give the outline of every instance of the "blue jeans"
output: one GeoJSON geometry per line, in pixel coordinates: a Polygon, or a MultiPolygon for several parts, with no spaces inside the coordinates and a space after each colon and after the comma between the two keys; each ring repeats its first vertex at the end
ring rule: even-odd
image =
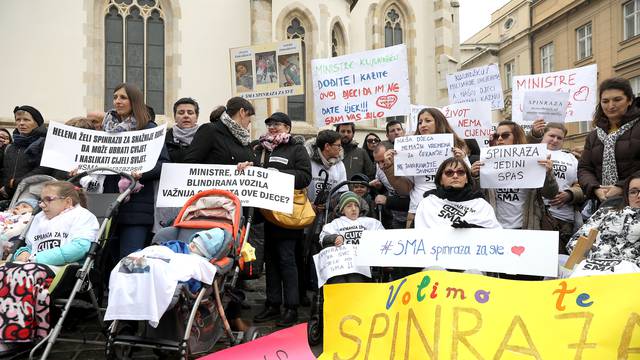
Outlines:
{"type": "Polygon", "coordinates": [[[119,259],[121,259],[129,254],[141,249],[144,248],[147,243],[147,239],[150,235],[151,225],[119,225],[117,232],[119,240],[119,259]]]}

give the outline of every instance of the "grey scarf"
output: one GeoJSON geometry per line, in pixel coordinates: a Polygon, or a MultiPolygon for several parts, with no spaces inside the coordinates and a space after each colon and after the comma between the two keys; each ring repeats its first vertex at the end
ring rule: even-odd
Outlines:
{"type": "Polygon", "coordinates": [[[173,137],[178,143],[183,144],[190,145],[199,127],[199,125],[189,128],[184,129],[177,126],[177,125],[172,127],[173,131],[173,137]]]}
{"type": "Polygon", "coordinates": [[[225,125],[236,139],[244,146],[248,146],[250,141],[250,135],[249,130],[245,129],[232,119],[225,111],[220,117],[220,121],[225,125]]]}
{"type": "Polygon", "coordinates": [[[103,128],[105,132],[110,133],[115,133],[128,131],[137,130],[137,122],[133,114],[126,118],[121,120],[119,120],[115,111],[111,109],[105,116],[103,122],[103,128]]]}
{"type": "Polygon", "coordinates": [[[620,136],[621,136],[628,130],[636,124],[640,119],[635,119],[621,126],[618,130],[608,134],[601,128],[597,126],[596,131],[599,140],[604,144],[602,168],[602,185],[615,185],[618,181],[617,165],[615,155],[615,145],[620,136]]]}

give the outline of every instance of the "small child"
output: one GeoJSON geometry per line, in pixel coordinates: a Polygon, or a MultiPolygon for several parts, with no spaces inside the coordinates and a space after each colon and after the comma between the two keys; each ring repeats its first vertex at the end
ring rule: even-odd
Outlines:
{"type": "MultiPolygon", "coordinates": [[[[371,217],[376,217],[376,211],[374,203],[372,197],[370,193],[370,188],[364,185],[360,184],[353,184],[349,186],[353,192],[359,196],[365,201],[368,206],[368,209],[365,215],[371,217]]],[[[353,174],[349,181],[360,181],[368,183],[370,182],[369,177],[361,173],[353,174]]]]}
{"type": "Polygon", "coordinates": [[[1,254],[0,258],[4,258],[11,250],[13,245],[9,240],[20,235],[32,218],[34,210],[38,208],[38,202],[34,199],[25,199],[18,201],[14,207],[4,212],[0,212],[0,250],[1,254]]]}
{"type": "Polygon", "coordinates": [[[351,191],[347,191],[340,196],[338,203],[338,213],[343,215],[324,226],[320,235],[320,243],[323,248],[330,246],[339,246],[343,244],[351,244],[358,245],[363,231],[366,230],[385,230],[380,221],[373,218],[362,216],[361,203],[364,201],[358,195],[351,191]]]}

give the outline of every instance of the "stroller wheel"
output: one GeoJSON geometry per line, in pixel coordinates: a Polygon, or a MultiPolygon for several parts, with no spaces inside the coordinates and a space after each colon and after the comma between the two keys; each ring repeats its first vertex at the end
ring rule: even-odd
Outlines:
{"type": "Polygon", "coordinates": [[[242,343],[246,343],[254,340],[262,336],[262,334],[259,328],[254,326],[250,326],[243,334],[242,343]]]}
{"type": "Polygon", "coordinates": [[[307,332],[308,342],[310,346],[316,346],[322,342],[322,327],[321,322],[316,318],[314,317],[309,320],[307,328],[307,332]]]}

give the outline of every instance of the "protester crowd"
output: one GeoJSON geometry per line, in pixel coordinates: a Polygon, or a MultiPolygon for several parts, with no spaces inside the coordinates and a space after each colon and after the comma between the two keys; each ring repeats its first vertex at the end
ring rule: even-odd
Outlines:
{"type": "MultiPolygon", "coordinates": [[[[305,229],[291,229],[270,221],[256,212],[252,221],[264,224],[264,248],[266,287],[265,308],[252,320],[257,323],[275,320],[279,326],[291,326],[300,321],[296,308],[310,305],[309,292],[318,290],[312,256],[325,247],[354,243],[343,231],[346,227],[367,230],[415,228],[426,229],[441,226],[460,228],[497,228],[559,231],[559,253],[570,254],[580,236],[596,228],[598,232],[589,257],[625,260],[640,266],[640,127],[640,101],[636,99],[627,80],[614,78],[601,82],[590,133],[580,154],[564,148],[567,130],[564,124],[537,120],[528,135],[518,123],[502,120],[490,140],[490,147],[544,142],[551,155],[538,163],[545,171],[544,185],[537,189],[483,189],[478,178],[483,165],[477,141],[459,138],[438,109],[427,108],[420,111],[416,129],[406,129],[396,120],[386,123],[386,140],[373,133],[367,133],[361,146],[354,139],[359,127],[353,123],[337,124],[333,130],[321,130],[315,138],[307,139],[291,134],[292,122],[287,114],[276,112],[264,120],[267,131],[252,142],[249,129],[256,110],[247,99],[236,97],[212,111],[208,122],[199,125],[200,107],[193,98],[178,99],[173,106],[174,126],[167,131],[165,146],[152,171],[131,174],[139,184],[129,200],[120,209],[109,251],[113,258],[111,266],[127,255],[148,245],[159,224],[169,224],[177,212],[157,210],[154,203],[163,162],[233,165],[239,169],[263,167],[293,175],[295,190],[305,191],[316,214],[316,220],[305,229]],[[405,135],[453,134],[452,158],[443,162],[434,176],[397,176],[394,172],[395,140],[405,135]],[[438,215],[444,206],[473,210],[458,216],[446,218],[438,215]],[[338,189],[334,188],[345,181],[356,182],[338,189]],[[562,163],[562,176],[557,170],[562,163]],[[333,188],[335,197],[328,196],[333,188]]],[[[83,185],[86,189],[69,188],[64,181],[48,184],[38,205],[45,215],[37,215],[39,227],[62,228],[74,235],[66,241],[39,250],[30,230],[27,234],[27,247],[14,252],[13,258],[0,267],[0,295],[11,296],[2,286],[8,286],[10,276],[24,276],[20,271],[32,274],[41,287],[55,275],[55,266],[83,259],[88,249],[87,243],[96,230],[97,222],[81,209],[85,191],[120,193],[129,185],[118,176],[98,176],[83,185]],[[82,221],[67,220],[75,212],[81,213],[82,221]]],[[[73,175],[40,166],[46,134],[45,117],[34,106],[25,105],[14,108],[15,130],[0,129],[0,157],[2,161],[0,197],[10,200],[21,180],[35,174],[49,174],[63,181],[73,175]]],[[[105,113],[89,113],[87,118],[69,120],[73,126],[84,126],[111,133],[140,130],[155,127],[153,110],[145,105],[140,90],[129,84],[121,84],[113,93],[113,109],[105,113]]],[[[0,347],[20,339],[6,331],[9,319],[0,324],[0,347]]],[[[388,279],[394,280],[421,269],[390,269],[388,279]]],[[[238,306],[228,318],[240,320],[231,324],[238,329],[247,325],[238,306]]]]}

